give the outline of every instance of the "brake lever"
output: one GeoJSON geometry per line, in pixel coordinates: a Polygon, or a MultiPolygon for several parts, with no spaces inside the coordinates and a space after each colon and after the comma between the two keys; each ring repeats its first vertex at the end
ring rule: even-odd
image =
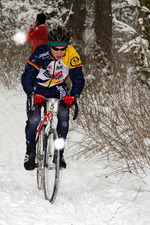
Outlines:
{"type": "Polygon", "coordinates": [[[77,120],[76,119],[78,115],[79,109],[79,105],[78,98],[75,98],[74,104],[72,105],[75,105],[75,109],[74,113],[73,120],[77,120]]]}

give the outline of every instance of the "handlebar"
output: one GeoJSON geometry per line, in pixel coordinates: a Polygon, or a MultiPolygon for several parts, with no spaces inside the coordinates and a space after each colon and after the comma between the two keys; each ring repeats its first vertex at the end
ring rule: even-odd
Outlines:
{"type": "MultiPolygon", "coordinates": [[[[32,116],[35,109],[34,100],[34,94],[31,94],[30,99],[30,109],[28,115],[29,120],[32,116]]],[[[73,121],[74,119],[75,121],[78,115],[79,109],[79,104],[78,99],[79,98],[75,97],[75,100],[72,105],[74,105],[75,106],[74,111],[73,121]]],[[[62,106],[66,107],[66,106],[63,100],[59,99],[61,100],[58,100],[62,106]]],[[[50,100],[44,97],[46,101],[47,99],[47,101],[50,100]]],[[[43,104],[45,102],[44,100],[43,104]]],[[[42,102],[41,105],[43,105],[42,102]]]]}
{"type": "MultiPolygon", "coordinates": [[[[79,105],[78,98],[75,97],[75,101],[73,102],[72,107],[74,105],[75,106],[74,113],[73,120],[77,120],[76,119],[78,115],[79,109],[79,105]]],[[[65,107],[66,107],[66,105],[63,100],[60,100],[60,104],[65,107]]]]}
{"type": "Polygon", "coordinates": [[[78,115],[79,109],[79,104],[78,97],[77,99],[76,97],[74,102],[75,108],[74,113],[73,120],[77,120],[76,119],[78,115]]]}

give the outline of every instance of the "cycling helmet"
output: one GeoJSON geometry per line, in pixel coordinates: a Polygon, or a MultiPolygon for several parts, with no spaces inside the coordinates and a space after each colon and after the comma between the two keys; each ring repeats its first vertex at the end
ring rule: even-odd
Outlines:
{"type": "Polygon", "coordinates": [[[70,34],[69,31],[64,27],[59,25],[56,27],[54,27],[47,32],[47,38],[49,42],[53,41],[58,42],[69,42],[70,38],[70,34]]]}

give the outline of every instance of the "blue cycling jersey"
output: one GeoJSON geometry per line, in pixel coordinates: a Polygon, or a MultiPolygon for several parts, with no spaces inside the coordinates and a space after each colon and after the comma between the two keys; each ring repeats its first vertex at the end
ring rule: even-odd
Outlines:
{"type": "Polygon", "coordinates": [[[67,93],[66,82],[67,77],[69,76],[72,82],[72,87],[70,95],[75,96],[80,94],[83,88],[85,82],[82,70],[82,65],[80,57],[73,46],[68,46],[65,54],[60,60],[56,60],[50,53],[48,45],[39,45],[35,50],[30,57],[25,68],[25,70],[22,75],[21,80],[24,91],[28,94],[33,91],[40,94],[44,95],[46,97],[51,97],[62,98],[67,93]]]}

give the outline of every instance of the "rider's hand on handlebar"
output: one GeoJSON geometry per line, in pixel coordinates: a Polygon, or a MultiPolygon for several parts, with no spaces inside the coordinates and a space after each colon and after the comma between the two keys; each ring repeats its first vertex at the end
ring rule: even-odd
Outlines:
{"type": "Polygon", "coordinates": [[[35,92],[33,91],[27,94],[28,99],[32,98],[35,94],[35,92]]]}
{"type": "Polygon", "coordinates": [[[37,107],[38,105],[39,104],[40,104],[45,100],[43,95],[39,94],[36,94],[34,98],[34,102],[37,107]]]}
{"type": "Polygon", "coordinates": [[[72,105],[75,100],[76,99],[72,96],[67,95],[62,98],[62,99],[64,102],[66,106],[66,108],[68,108],[72,105]]]}

